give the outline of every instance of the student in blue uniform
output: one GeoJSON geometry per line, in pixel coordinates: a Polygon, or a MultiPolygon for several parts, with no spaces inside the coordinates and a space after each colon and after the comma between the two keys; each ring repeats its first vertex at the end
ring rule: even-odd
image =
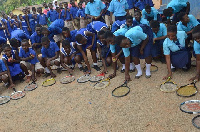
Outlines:
{"type": "Polygon", "coordinates": [[[91,32],[96,34],[101,30],[107,30],[108,28],[108,27],[104,22],[98,21],[93,21],[87,25],[87,30],[91,32]]]}
{"type": "Polygon", "coordinates": [[[29,12],[28,16],[30,28],[31,29],[30,34],[32,35],[35,31],[35,15],[34,15],[30,13],[29,12]]]}
{"type": "Polygon", "coordinates": [[[152,20],[162,21],[161,20],[160,15],[156,9],[155,8],[148,5],[145,7],[146,8],[142,10],[142,17],[146,19],[150,22],[152,20]]]}
{"type": "Polygon", "coordinates": [[[40,62],[40,64],[44,67],[46,74],[45,73],[44,77],[49,77],[47,76],[51,75],[51,77],[56,77],[56,76],[53,72],[51,68],[52,65],[56,65],[57,67],[57,72],[59,73],[63,72],[62,71],[60,67],[60,57],[59,59],[60,50],[56,43],[52,42],[51,43],[48,37],[44,37],[41,39],[42,47],[41,51],[42,55],[43,56],[38,58],[40,62]]]}
{"type": "Polygon", "coordinates": [[[11,39],[14,38],[18,40],[19,41],[19,45],[21,45],[21,41],[24,39],[28,39],[31,37],[22,30],[15,30],[11,32],[11,39]]]}
{"type": "Polygon", "coordinates": [[[17,53],[15,52],[11,49],[10,45],[7,44],[3,46],[4,55],[3,55],[2,59],[5,64],[7,69],[10,73],[12,80],[12,81],[16,81],[18,80],[23,81],[23,79],[25,76],[20,66],[20,59],[17,53]]]}
{"type": "Polygon", "coordinates": [[[27,77],[27,82],[29,82],[31,78],[34,83],[36,81],[35,72],[39,77],[43,72],[44,74],[44,69],[40,63],[37,58],[37,56],[35,52],[32,48],[29,48],[30,44],[29,44],[28,40],[24,39],[25,40],[22,40],[19,55],[21,61],[20,64],[22,68],[23,66],[23,69],[27,69],[28,74],[28,76],[26,73],[27,77]],[[28,70],[31,70],[32,76],[28,71],[28,70]]]}
{"type": "Polygon", "coordinates": [[[127,16],[126,17],[126,23],[121,25],[120,28],[126,28],[128,30],[132,28],[133,26],[133,17],[129,15],[127,16]]]}
{"type": "Polygon", "coordinates": [[[195,27],[192,32],[192,36],[194,40],[194,52],[196,56],[196,75],[189,80],[194,81],[194,80],[199,81],[200,79],[200,25],[199,25],[195,27]]]}
{"type": "Polygon", "coordinates": [[[21,44],[17,39],[13,38],[9,40],[10,44],[11,47],[13,51],[15,51],[18,55],[19,53],[19,48],[21,44]]]}
{"type": "Polygon", "coordinates": [[[74,72],[72,71],[74,68],[76,63],[78,64],[78,68],[79,68],[81,72],[83,69],[81,62],[82,61],[82,57],[81,53],[77,50],[77,44],[74,42],[70,42],[67,40],[63,40],[62,43],[62,47],[60,51],[61,51],[60,54],[60,58],[61,66],[66,69],[68,69],[66,70],[70,73],[68,74],[72,74],[74,72]]]}
{"type": "Polygon", "coordinates": [[[49,3],[48,5],[50,10],[47,12],[47,18],[50,19],[50,22],[54,22],[57,18],[59,16],[55,15],[58,13],[53,9],[53,7],[52,3],[49,3]]]}
{"type": "Polygon", "coordinates": [[[149,25],[149,21],[148,21],[142,17],[142,15],[140,11],[138,10],[137,9],[134,13],[133,24],[133,26],[138,26],[136,25],[142,24],[149,25]]]}
{"type": "MultiPolygon", "coordinates": [[[[24,32],[29,32],[30,31],[31,33],[31,30],[29,20],[28,9],[27,11],[28,8],[25,9],[22,10],[22,11],[24,14],[24,16],[23,16],[21,14],[20,13],[19,18],[22,24],[22,29],[25,30],[24,29],[28,31],[26,31],[24,32]],[[23,17],[22,18],[21,17],[21,16],[23,17]],[[27,29],[25,29],[25,28],[26,28],[27,29]]],[[[30,36],[30,33],[29,34],[30,36]]]]}
{"type": "Polygon", "coordinates": [[[86,49],[90,49],[91,54],[93,61],[94,68],[93,66],[93,68],[98,71],[100,71],[100,69],[97,65],[96,49],[96,44],[94,44],[95,42],[95,34],[91,32],[90,32],[85,28],[81,28],[83,29],[78,30],[75,38],[76,40],[78,50],[79,50],[82,55],[85,62],[87,66],[86,70],[85,72],[89,74],[91,73],[91,69],[90,66],[86,53],[86,49]]]}
{"type": "Polygon", "coordinates": [[[157,59],[161,59],[159,60],[164,63],[163,48],[163,43],[164,41],[167,37],[167,26],[166,28],[165,24],[157,22],[159,21],[152,20],[150,24],[151,27],[153,31],[153,40],[152,53],[152,57],[157,60],[157,59]]]}
{"type": "Polygon", "coordinates": [[[6,44],[7,44],[7,40],[4,38],[0,36],[0,51],[1,53],[3,49],[2,48],[3,45],[6,44]]]}
{"type": "Polygon", "coordinates": [[[35,27],[35,31],[30,37],[31,44],[33,49],[35,50],[36,54],[40,54],[42,45],[41,42],[41,37],[42,39],[43,35],[41,35],[41,27],[43,27],[39,24],[38,23],[35,27]]]}
{"type": "Polygon", "coordinates": [[[37,15],[38,15],[35,7],[32,7],[32,10],[33,14],[32,15],[35,23],[34,28],[34,32],[35,30],[35,25],[38,24],[37,21],[37,15]]]}
{"type": "Polygon", "coordinates": [[[80,2],[79,1],[78,7],[79,5],[79,8],[76,15],[76,19],[80,20],[80,28],[85,28],[87,23],[87,18],[85,14],[85,8],[82,7],[82,4],[84,3],[80,2]]]}
{"type": "Polygon", "coordinates": [[[120,26],[126,23],[126,20],[121,21],[119,20],[115,21],[112,25],[111,32],[113,32],[113,33],[120,28],[120,26]]]}
{"type": "Polygon", "coordinates": [[[70,42],[76,42],[75,38],[77,31],[78,30],[74,30],[70,31],[69,28],[65,27],[62,29],[62,34],[64,39],[68,40],[70,42]]]}
{"type": "Polygon", "coordinates": [[[167,79],[168,77],[172,77],[172,71],[175,71],[177,67],[178,68],[182,68],[185,72],[186,71],[190,68],[191,64],[191,54],[185,47],[185,41],[187,37],[187,34],[183,31],[177,31],[177,27],[174,25],[172,25],[167,27],[167,37],[163,43],[163,50],[166,60],[167,67],[168,71],[168,74],[162,79],[167,79]]]}
{"type": "Polygon", "coordinates": [[[4,31],[6,29],[4,25],[4,23],[3,25],[0,21],[0,37],[4,37],[2,38],[7,39],[4,31]]]}
{"type": "Polygon", "coordinates": [[[65,27],[67,27],[71,30],[74,30],[72,19],[70,13],[70,9],[68,8],[68,4],[66,1],[64,4],[65,9],[62,10],[62,17],[65,22],[65,27]]]}
{"type": "Polygon", "coordinates": [[[20,22],[21,20],[21,25],[22,29],[26,34],[30,36],[30,34],[28,28],[27,22],[23,19],[22,14],[19,15],[20,22]]]}
{"type": "Polygon", "coordinates": [[[70,9],[70,13],[73,23],[75,29],[79,29],[80,27],[79,22],[76,18],[77,10],[78,12],[78,6],[77,8],[74,1],[71,2],[72,7],[70,9]]]}
{"type": "Polygon", "coordinates": [[[138,73],[136,74],[135,78],[138,79],[142,76],[142,70],[140,64],[140,60],[138,59],[145,59],[146,65],[146,78],[150,78],[151,76],[151,74],[150,69],[152,60],[151,55],[151,49],[153,41],[153,33],[150,27],[146,25],[140,25],[132,28],[125,33],[125,37],[123,37],[119,43],[120,45],[120,47],[122,47],[125,58],[125,80],[128,81],[130,80],[129,70],[130,62],[130,56],[132,56],[133,60],[134,63],[138,73]]]}
{"type": "Polygon", "coordinates": [[[38,9],[37,7],[37,11],[39,14],[37,16],[37,23],[43,26],[43,27],[47,27],[48,20],[47,15],[46,16],[43,12],[42,14],[42,9],[40,6],[38,9]]]}
{"type": "Polygon", "coordinates": [[[6,14],[2,14],[3,18],[2,20],[1,18],[2,23],[4,24],[5,28],[6,37],[7,37],[9,41],[11,36],[10,34],[12,31],[12,27],[11,27],[9,18],[6,14]]]}
{"type": "MultiPolygon", "coordinates": [[[[129,14],[128,10],[129,8],[129,6],[126,0],[119,0],[121,1],[116,0],[112,0],[110,3],[110,5],[108,9],[109,12],[110,10],[110,15],[112,19],[112,15],[116,16],[115,17],[115,21],[120,20],[120,21],[125,20],[127,14],[129,14]]],[[[112,20],[113,19],[109,20],[112,22],[110,23],[113,23],[112,20]]]]}
{"type": "Polygon", "coordinates": [[[192,38],[192,31],[194,27],[200,24],[197,20],[193,15],[187,15],[186,13],[182,12],[180,14],[179,12],[178,19],[180,20],[177,26],[177,30],[180,31],[184,31],[186,32],[188,36],[186,44],[187,46],[189,43],[192,38]]]}

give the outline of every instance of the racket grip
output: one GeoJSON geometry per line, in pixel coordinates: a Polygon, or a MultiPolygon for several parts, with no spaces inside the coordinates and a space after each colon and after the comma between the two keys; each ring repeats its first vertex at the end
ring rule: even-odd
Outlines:
{"type": "Polygon", "coordinates": [[[16,92],[16,90],[17,89],[13,88],[14,92],[16,92]]]}

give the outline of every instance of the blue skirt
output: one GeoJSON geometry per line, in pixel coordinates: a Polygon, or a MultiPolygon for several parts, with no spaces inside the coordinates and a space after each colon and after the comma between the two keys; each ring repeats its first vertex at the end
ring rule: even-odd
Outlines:
{"type": "Polygon", "coordinates": [[[159,41],[155,41],[155,42],[152,46],[151,52],[152,56],[152,57],[156,57],[162,54],[161,48],[162,50],[164,40],[157,40],[159,41]]]}
{"type": "Polygon", "coordinates": [[[178,68],[182,68],[186,66],[186,67],[190,67],[191,63],[191,54],[188,50],[184,48],[185,49],[180,50],[176,52],[171,52],[170,55],[171,63],[174,67],[178,68]]]}

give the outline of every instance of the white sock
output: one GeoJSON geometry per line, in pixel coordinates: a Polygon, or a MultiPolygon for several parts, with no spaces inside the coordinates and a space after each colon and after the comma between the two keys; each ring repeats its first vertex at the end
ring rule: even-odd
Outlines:
{"type": "Polygon", "coordinates": [[[140,64],[136,65],[135,66],[137,70],[137,75],[135,76],[141,76],[142,74],[142,70],[140,64]]]}
{"type": "Polygon", "coordinates": [[[171,63],[171,69],[174,68],[175,68],[171,63]]]}
{"type": "Polygon", "coordinates": [[[96,53],[96,57],[98,58],[98,53],[96,53]]]}
{"type": "Polygon", "coordinates": [[[43,68],[45,69],[46,73],[50,73],[49,69],[47,67],[43,68]]]}
{"type": "Polygon", "coordinates": [[[151,74],[150,70],[151,64],[147,64],[146,62],[146,75],[148,76],[152,75],[151,74]]]}
{"type": "Polygon", "coordinates": [[[93,63],[93,65],[97,65],[97,63],[93,63]]]}
{"type": "Polygon", "coordinates": [[[78,68],[81,68],[82,66],[82,64],[78,64],[78,68]]]}
{"type": "Polygon", "coordinates": [[[132,63],[130,63],[130,70],[134,70],[135,69],[135,65],[132,63]]]}
{"type": "Polygon", "coordinates": [[[125,64],[122,64],[122,70],[126,69],[125,68],[125,64]]]}

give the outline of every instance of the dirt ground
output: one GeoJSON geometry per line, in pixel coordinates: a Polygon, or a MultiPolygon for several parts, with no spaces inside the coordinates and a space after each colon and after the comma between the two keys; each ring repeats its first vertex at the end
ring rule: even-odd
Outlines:
{"type": "MultiPolygon", "coordinates": [[[[107,88],[100,90],[93,89],[94,83],[88,82],[83,84],[78,83],[75,81],[70,84],[62,85],[58,80],[69,74],[65,71],[56,77],[57,81],[55,85],[48,87],[42,87],[41,84],[45,79],[39,77],[37,82],[38,88],[33,91],[27,92],[25,97],[19,100],[12,100],[6,104],[0,106],[1,115],[0,130],[2,132],[10,132],[14,131],[21,132],[33,132],[37,131],[48,132],[194,132],[199,131],[192,124],[191,120],[196,115],[191,115],[180,111],[179,108],[180,103],[192,99],[200,99],[198,92],[196,96],[188,98],[179,97],[174,93],[164,93],[159,90],[159,85],[163,82],[162,78],[166,73],[166,65],[159,62],[152,62],[159,67],[159,71],[152,73],[151,79],[146,79],[144,75],[138,80],[134,79],[136,72],[130,74],[132,79],[128,84],[131,90],[127,96],[120,98],[113,97],[111,93],[114,88],[122,84],[124,80],[124,74],[120,73],[120,69],[117,73],[117,77],[111,80],[111,84],[107,88]]],[[[180,86],[189,83],[188,79],[195,74],[195,69],[193,66],[190,71],[186,72],[179,70],[173,74],[173,81],[177,83],[180,86]]],[[[10,95],[13,91],[6,89],[1,83],[0,91],[0,95],[10,95]]],[[[84,74],[76,67],[74,74],[77,79],[84,74]]],[[[24,82],[16,86],[17,91],[22,90],[27,84],[24,82]]],[[[92,75],[96,75],[99,73],[92,69],[92,75]]],[[[109,73],[112,73],[112,68],[109,66],[109,73]]],[[[200,88],[200,83],[197,83],[197,87],[200,88]]],[[[140,63],[144,66],[144,60],[140,63]]]]}

